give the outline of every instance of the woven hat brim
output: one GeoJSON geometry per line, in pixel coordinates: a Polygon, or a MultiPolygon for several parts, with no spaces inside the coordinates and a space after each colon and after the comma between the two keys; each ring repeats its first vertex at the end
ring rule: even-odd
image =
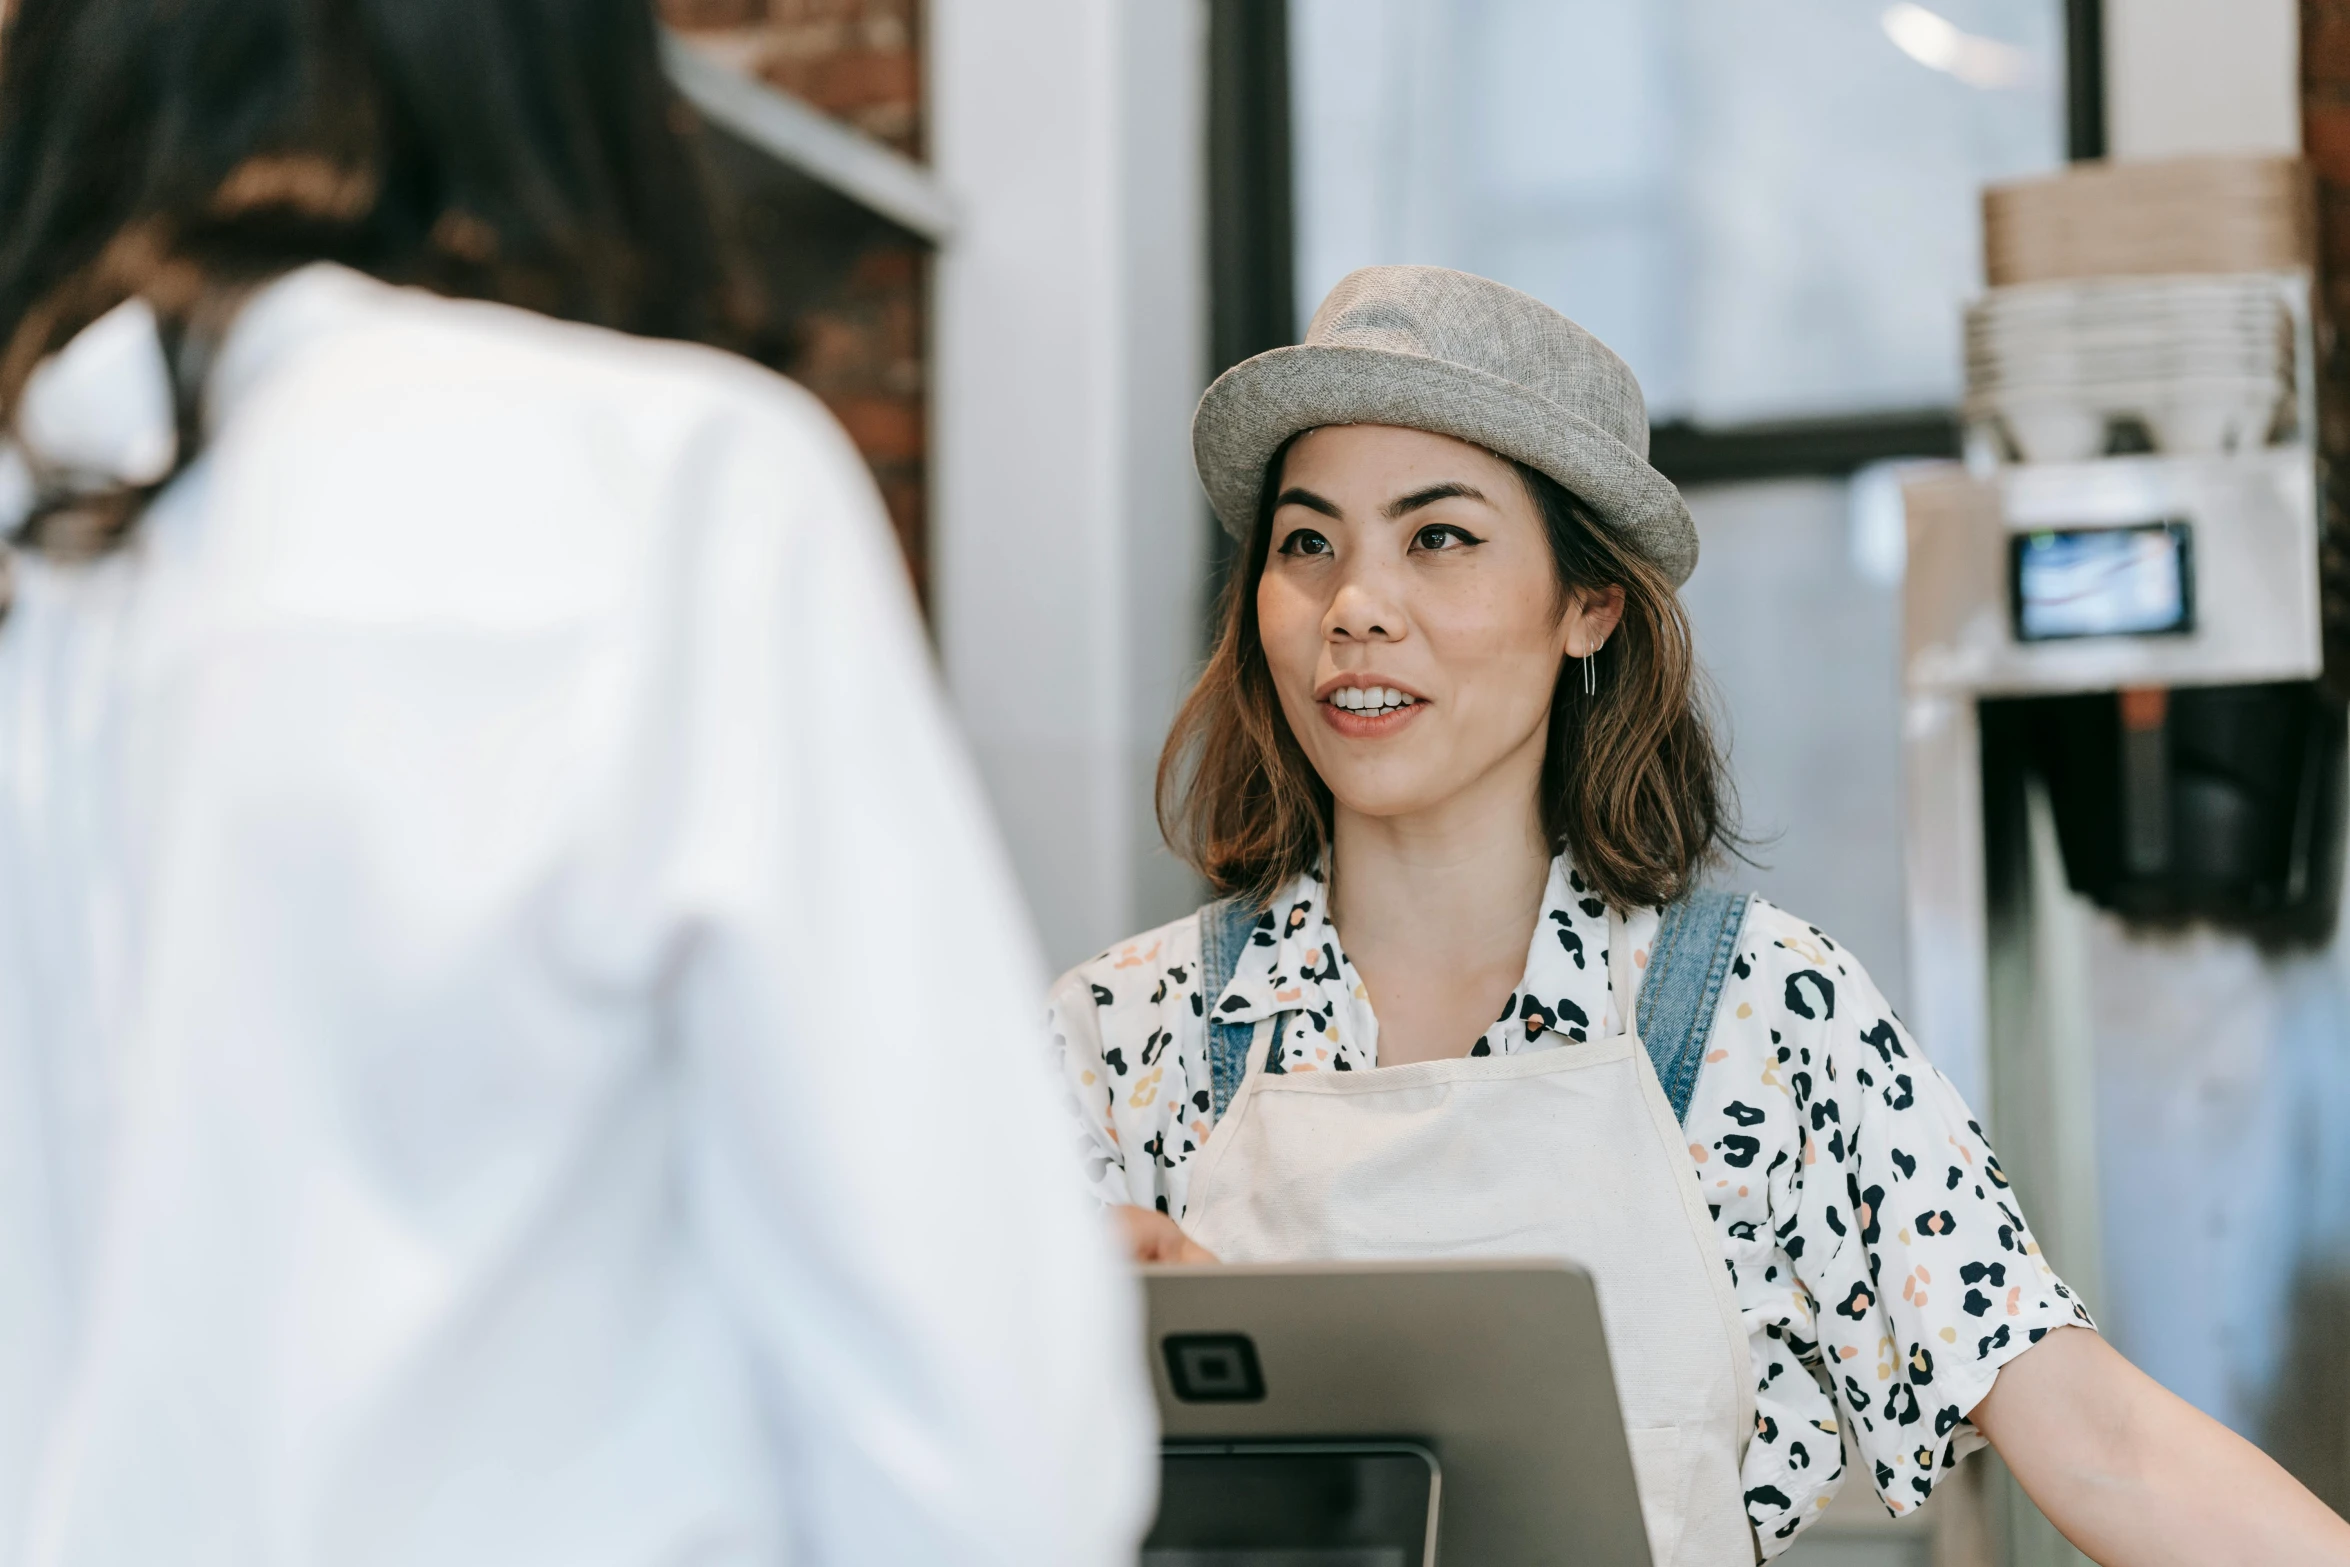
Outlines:
{"type": "Polygon", "coordinates": [[[1692,574],[1699,554],[1694,526],[1680,492],[1625,441],[1540,394],[1476,368],[1414,354],[1346,345],[1304,344],[1269,350],[1230,369],[1211,386],[1194,414],[1193,443],[1196,468],[1220,523],[1236,538],[1245,540],[1253,522],[1265,467],[1282,444],[1300,432],[1330,424],[1386,424],[1453,436],[1535,468],[1559,482],[1591,507],[1600,520],[1679,585],[1692,574]]]}

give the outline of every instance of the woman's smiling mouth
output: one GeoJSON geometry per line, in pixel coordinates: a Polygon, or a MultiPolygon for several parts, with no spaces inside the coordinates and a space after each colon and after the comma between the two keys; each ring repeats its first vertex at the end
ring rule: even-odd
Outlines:
{"type": "Polygon", "coordinates": [[[1326,692],[1318,703],[1325,721],[1340,734],[1352,738],[1372,738],[1391,734],[1405,725],[1427,704],[1425,698],[1393,686],[1381,684],[1348,684],[1326,692]]]}

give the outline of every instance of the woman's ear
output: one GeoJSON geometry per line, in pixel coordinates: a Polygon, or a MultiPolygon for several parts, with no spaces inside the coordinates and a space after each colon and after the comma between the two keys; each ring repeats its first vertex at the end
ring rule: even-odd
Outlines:
{"type": "Polygon", "coordinates": [[[1620,585],[1612,585],[1603,589],[1576,589],[1566,619],[1565,652],[1567,656],[1582,657],[1597,651],[1620,626],[1626,604],[1625,589],[1620,585]]]}

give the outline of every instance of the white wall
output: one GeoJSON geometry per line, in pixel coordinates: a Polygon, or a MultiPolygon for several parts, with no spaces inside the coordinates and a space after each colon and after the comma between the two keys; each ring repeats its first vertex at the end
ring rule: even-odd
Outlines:
{"type": "Polygon", "coordinates": [[[2116,159],[2136,160],[2219,152],[2299,152],[2301,144],[2299,75],[2299,0],[2104,0],[2109,148],[2116,159]]]}
{"type": "Polygon", "coordinates": [[[1188,413],[1205,378],[1204,0],[936,0],[928,24],[932,139],[938,173],[959,206],[958,231],[941,256],[936,279],[932,590],[942,661],[1053,962],[1060,966],[1191,905],[1191,888],[1150,827],[1147,770],[1191,669],[1207,532],[1187,449],[1188,413]]]}
{"type": "Polygon", "coordinates": [[[1081,941],[1084,951],[1195,909],[1205,893],[1195,876],[1164,849],[1153,806],[1157,761],[1170,723],[1202,660],[1205,580],[1214,523],[1190,460],[1191,416],[1208,379],[1206,0],[1118,0],[1124,24],[1123,242],[1124,470],[1122,477],[1126,672],[1119,729],[1125,753],[1125,909],[1115,931],[1081,941]]]}

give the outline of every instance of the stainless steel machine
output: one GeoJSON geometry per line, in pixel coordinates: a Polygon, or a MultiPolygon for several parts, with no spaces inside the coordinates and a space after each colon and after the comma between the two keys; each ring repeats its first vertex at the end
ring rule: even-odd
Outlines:
{"type": "MultiPolygon", "coordinates": [[[[1913,1007],[1944,1068],[1977,1103],[1991,1086],[1990,940],[1982,761],[1986,701],[2111,694],[2119,768],[2110,797],[2076,803],[2107,815],[2119,836],[2125,872],[2158,885],[2188,868],[2173,858],[2198,852],[2197,822],[2173,819],[2177,781],[2168,692],[2311,681],[2321,672],[2314,357],[2307,277],[2284,273],[2269,280],[2291,335],[2292,391],[2268,441],[2221,453],[2142,452],[2065,462],[2011,462],[1982,422],[1971,433],[1969,462],[1920,470],[1904,487],[1909,549],[1904,591],[1904,732],[1913,1007]]],[[[2177,913],[2252,913],[2181,906],[2177,913]]],[[[2310,889],[2297,882],[2282,902],[2310,889]]]]}
{"type": "MultiPolygon", "coordinates": [[[[2322,669],[2314,341],[2306,273],[2174,282],[2231,284],[2233,300],[2273,300],[2280,381],[2256,417],[2185,409],[2180,399],[2225,395],[2190,376],[2134,410],[2127,396],[2001,394],[1997,371],[1977,365],[1965,463],[1919,468],[1904,486],[1908,538],[1903,675],[1910,1020],[1940,1066],[1983,1112],[2051,1261],[2105,1319],[2125,1318],[2145,1337],[2186,1304],[2108,1294],[2104,1250],[2115,1221],[2099,1190],[2114,1138],[2178,1136],[2176,1127],[2100,1125],[2118,1077],[2174,1070],[2185,1054],[2163,1031],[2209,1028],[2204,1016],[2116,1018],[2106,1002],[2231,943],[2262,954],[2326,940],[2339,894],[2342,730],[2338,709],[2314,684],[2322,669]]],[[[1995,1487],[1998,1553],[2008,1562],[2077,1560],[2011,1488],[1995,1487]]],[[[1970,321],[1972,354],[2040,355],[2040,364],[2074,372],[2100,339],[2092,328],[2053,348],[1994,342],[1970,321]]],[[[2213,1148],[2186,1147],[2178,1157],[2225,1163],[2213,1148]]],[[[2138,348],[2106,320],[2104,342],[2138,348]]]]}

